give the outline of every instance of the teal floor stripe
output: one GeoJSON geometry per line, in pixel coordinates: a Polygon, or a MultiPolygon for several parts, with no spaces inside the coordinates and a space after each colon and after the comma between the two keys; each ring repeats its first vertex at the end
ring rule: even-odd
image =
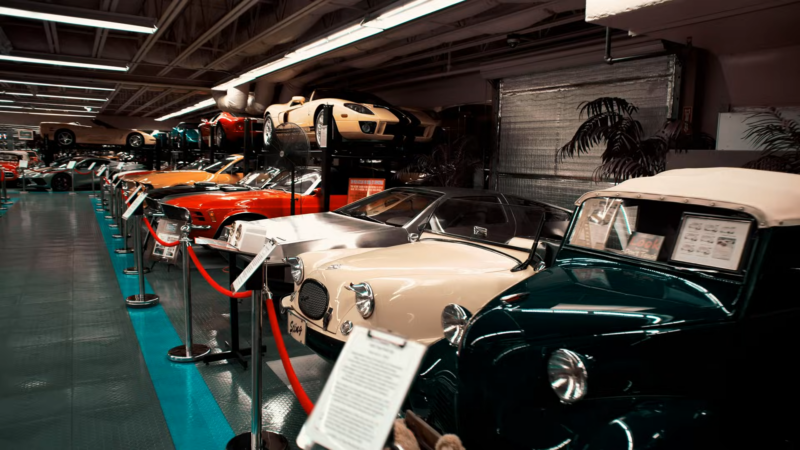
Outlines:
{"type": "MultiPolygon", "coordinates": [[[[198,370],[194,364],[177,364],[168,360],[167,351],[171,348],[181,345],[182,341],[161,305],[144,309],[128,309],[131,320],[175,446],[176,450],[222,449],[235,434],[198,370]]],[[[122,274],[123,268],[134,266],[134,258],[132,254],[122,255],[114,254],[114,249],[121,248],[123,240],[110,237],[117,232],[107,226],[111,221],[104,218],[105,213],[95,212],[119,282],[123,298],[138,293],[138,277],[122,274]]],[[[153,293],[151,286],[146,281],[146,293],[153,293]]]]}
{"type": "Polygon", "coordinates": [[[14,205],[19,199],[18,197],[10,197],[9,201],[13,203],[11,204],[2,205],[7,209],[5,210],[0,210],[0,217],[4,216],[4,215],[9,213],[14,205]]]}

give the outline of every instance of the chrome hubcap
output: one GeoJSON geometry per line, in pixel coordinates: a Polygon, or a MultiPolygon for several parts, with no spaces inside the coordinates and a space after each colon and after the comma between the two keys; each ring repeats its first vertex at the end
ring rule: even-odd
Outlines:
{"type": "Polygon", "coordinates": [[[142,144],[142,137],[138,135],[134,135],[129,138],[129,145],[132,147],[140,147],[142,144]]]}
{"type": "Polygon", "coordinates": [[[269,145],[271,141],[272,130],[272,126],[271,119],[267,118],[265,121],[264,126],[263,137],[264,143],[265,145],[269,145]]]}
{"type": "Polygon", "coordinates": [[[319,114],[317,118],[316,129],[316,134],[317,142],[318,144],[322,141],[323,135],[324,137],[327,133],[327,126],[323,125],[323,115],[319,114]]]}
{"type": "Polygon", "coordinates": [[[63,132],[58,135],[57,139],[60,144],[64,145],[68,145],[72,144],[73,140],[71,135],[67,132],[63,132]]]}

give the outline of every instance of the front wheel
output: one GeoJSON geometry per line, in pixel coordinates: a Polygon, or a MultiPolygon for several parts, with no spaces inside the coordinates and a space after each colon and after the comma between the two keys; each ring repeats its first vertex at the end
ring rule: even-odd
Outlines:
{"type": "Polygon", "coordinates": [[[226,135],[224,129],[221,125],[217,125],[215,132],[215,145],[220,149],[224,149],[227,143],[226,135]]]}
{"type": "Polygon", "coordinates": [[[142,135],[138,133],[133,133],[128,136],[126,140],[127,146],[132,149],[138,149],[143,147],[144,143],[144,139],[142,135]]]}
{"type": "Polygon", "coordinates": [[[51,188],[52,186],[53,191],[61,192],[68,191],[71,187],[72,183],[70,177],[64,174],[59,174],[54,177],[51,183],[51,188]]]}
{"type": "Polygon", "coordinates": [[[73,132],[69,130],[58,130],[55,135],[55,139],[59,147],[66,148],[70,147],[75,144],[75,136],[73,132]]]}
{"type": "MultiPolygon", "coordinates": [[[[323,125],[323,112],[321,109],[317,114],[315,120],[315,136],[317,145],[320,146],[320,143],[326,140],[328,130],[328,126],[333,126],[334,134],[336,131],[336,127],[335,120],[331,117],[331,123],[327,125],[323,125]]],[[[331,144],[329,141],[326,146],[331,144]]]]}
{"type": "Polygon", "coordinates": [[[274,126],[270,115],[266,114],[265,116],[263,130],[263,137],[264,147],[266,148],[270,147],[271,142],[272,142],[274,126]]]}

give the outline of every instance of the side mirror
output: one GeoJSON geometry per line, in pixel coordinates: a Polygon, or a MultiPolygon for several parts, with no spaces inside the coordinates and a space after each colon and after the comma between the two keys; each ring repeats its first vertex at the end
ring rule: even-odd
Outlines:
{"type": "Polygon", "coordinates": [[[291,99],[291,103],[295,103],[304,104],[306,101],[305,97],[301,96],[293,96],[291,99]]]}

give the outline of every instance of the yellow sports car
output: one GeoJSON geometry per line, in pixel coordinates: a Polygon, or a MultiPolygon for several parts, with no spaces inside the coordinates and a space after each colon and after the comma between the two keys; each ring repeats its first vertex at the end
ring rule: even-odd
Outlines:
{"type": "Polygon", "coordinates": [[[145,186],[148,190],[185,185],[193,185],[198,182],[210,182],[220,184],[236,184],[243,176],[243,169],[241,163],[243,155],[237,154],[229,156],[224,159],[211,163],[203,161],[197,164],[193,164],[181,170],[140,173],[134,173],[122,176],[127,190],[133,190],[137,183],[145,186]]]}
{"type": "Polygon", "coordinates": [[[88,126],[75,123],[40,122],[40,131],[41,135],[55,141],[59,147],[66,148],[72,147],[76,144],[111,145],[124,146],[128,148],[136,149],[155,144],[157,140],[149,134],[138,130],[118,129],[97,120],[92,121],[100,126],[88,126]]]}
{"type": "Polygon", "coordinates": [[[293,123],[301,127],[307,134],[310,142],[319,142],[326,130],[322,122],[321,109],[323,105],[333,104],[334,125],[339,135],[348,140],[429,142],[432,138],[436,127],[439,123],[429,115],[419,110],[393,107],[387,102],[371,94],[350,90],[316,89],[308,100],[301,96],[294,96],[289,103],[270,105],[265,113],[263,137],[265,145],[269,146],[273,139],[275,127],[283,123],[293,123]]]}

